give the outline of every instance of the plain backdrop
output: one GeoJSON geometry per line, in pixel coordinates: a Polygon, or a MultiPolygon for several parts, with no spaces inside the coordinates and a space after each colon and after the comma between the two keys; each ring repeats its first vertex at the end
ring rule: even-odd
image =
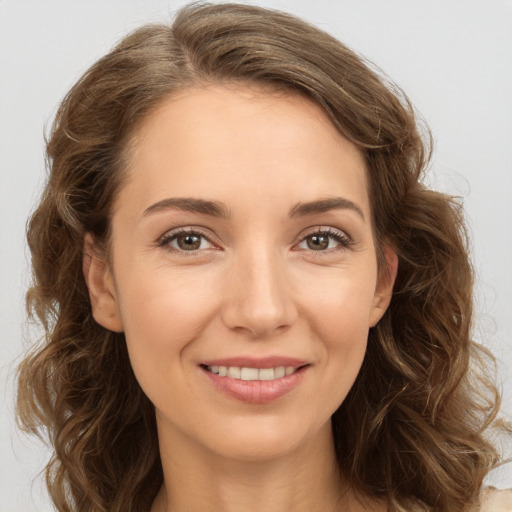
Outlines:
{"type": "MultiPolygon", "coordinates": [[[[436,143],[429,184],[434,188],[463,197],[472,238],[474,263],[477,274],[475,338],[491,348],[500,361],[500,380],[504,393],[503,413],[511,415],[512,400],[512,214],[512,2],[496,0],[293,0],[250,2],[286,10],[316,23],[373,61],[403,87],[432,128],[436,143]]],[[[82,72],[127,32],[148,21],[169,21],[183,1],[143,0],[0,0],[0,385],[3,391],[0,418],[0,512],[50,511],[51,507],[37,476],[49,454],[45,448],[15,431],[13,406],[15,367],[29,336],[24,313],[24,291],[28,282],[29,257],[24,242],[25,222],[38,197],[44,178],[43,131],[50,123],[59,101],[82,72]]],[[[501,487],[512,487],[511,464],[491,475],[489,482],[501,487]]]]}

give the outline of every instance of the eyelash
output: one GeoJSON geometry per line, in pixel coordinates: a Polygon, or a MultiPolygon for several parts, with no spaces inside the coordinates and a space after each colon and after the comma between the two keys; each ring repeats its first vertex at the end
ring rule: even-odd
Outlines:
{"type": "MultiPolygon", "coordinates": [[[[209,236],[197,228],[181,228],[177,230],[166,234],[159,239],[157,243],[159,248],[164,248],[171,252],[185,256],[194,256],[203,250],[197,249],[188,251],[171,247],[170,243],[182,235],[194,235],[199,237],[214,245],[209,236]]],[[[340,247],[317,251],[313,250],[307,251],[317,256],[324,254],[329,254],[333,252],[347,250],[351,249],[355,242],[347,235],[340,231],[329,228],[322,228],[309,233],[300,240],[298,244],[305,242],[309,237],[316,236],[326,236],[336,241],[340,247]]]]}
{"type": "Polygon", "coordinates": [[[323,254],[330,254],[333,252],[349,250],[354,246],[354,242],[348,235],[341,231],[336,230],[332,228],[321,228],[309,233],[301,239],[299,243],[305,242],[309,237],[316,236],[326,236],[330,238],[335,240],[339,245],[339,247],[323,250],[310,250],[309,252],[316,256],[320,256],[323,254]]]}
{"type": "Polygon", "coordinates": [[[208,236],[198,228],[181,228],[164,235],[158,240],[158,247],[166,249],[170,252],[185,256],[195,256],[200,250],[194,250],[188,251],[171,247],[170,243],[175,240],[182,235],[195,235],[206,240],[211,244],[213,244],[209,236],[208,236]]]}

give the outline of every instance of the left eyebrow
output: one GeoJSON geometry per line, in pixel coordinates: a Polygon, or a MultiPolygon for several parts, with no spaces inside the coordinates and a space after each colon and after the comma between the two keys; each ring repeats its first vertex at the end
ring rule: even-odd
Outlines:
{"type": "Polygon", "coordinates": [[[289,215],[290,218],[299,217],[326,212],[335,209],[347,209],[355,212],[365,221],[365,217],[361,207],[352,201],[341,197],[334,197],[332,198],[327,198],[304,203],[298,203],[290,210],[289,215]]]}

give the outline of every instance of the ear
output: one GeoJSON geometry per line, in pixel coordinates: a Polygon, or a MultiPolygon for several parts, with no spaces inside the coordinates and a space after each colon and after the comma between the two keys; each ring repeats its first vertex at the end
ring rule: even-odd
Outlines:
{"type": "Polygon", "coordinates": [[[124,330],[118,305],[118,300],[113,278],[109,265],[99,253],[93,239],[92,235],[88,233],[84,238],[83,273],[88,288],[94,320],[107,329],[116,332],[121,332],[124,330]]]}
{"type": "Polygon", "coordinates": [[[389,245],[385,245],[383,251],[386,263],[385,267],[379,269],[376,288],[369,320],[369,326],[374,327],[381,319],[388,307],[391,301],[393,289],[397,274],[398,266],[398,257],[396,253],[389,245]]]}

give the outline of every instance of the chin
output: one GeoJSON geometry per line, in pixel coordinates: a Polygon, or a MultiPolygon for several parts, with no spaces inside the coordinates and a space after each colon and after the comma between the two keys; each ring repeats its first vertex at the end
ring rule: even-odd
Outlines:
{"type": "Polygon", "coordinates": [[[293,453],[299,449],[303,449],[310,444],[317,446],[318,441],[322,442],[326,438],[332,439],[330,418],[325,426],[300,424],[300,418],[295,418],[295,423],[292,419],[274,418],[262,418],[246,417],[240,419],[228,428],[219,429],[217,436],[213,436],[212,430],[209,431],[208,442],[211,451],[215,452],[223,457],[235,460],[259,462],[277,460],[293,453]]]}

